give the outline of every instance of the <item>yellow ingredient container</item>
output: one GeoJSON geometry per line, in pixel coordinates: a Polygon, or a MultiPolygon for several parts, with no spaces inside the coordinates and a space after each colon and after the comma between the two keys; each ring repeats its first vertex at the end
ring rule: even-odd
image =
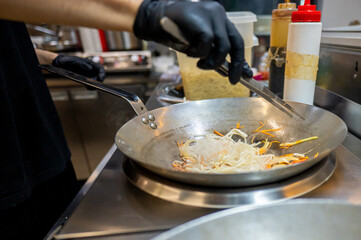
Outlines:
{"type": "MultiPolygon", "coordinates": [[[[184,54],[177,52],[177,57],[180,69],[180,73],[182,78],[186,100],[195,100],[219,98],[240,97],[247,97],[250,95],[250,91],[245,87],[239,83],[235,85],[230,84],[228,78],[223,77],[213,70],[202,70],[197,67],[197,63],[198,59],[188,57],[184,54]]],[[[256,22],[256,15],[250,12],[232,12],[227,14],[228,18],[231,20],[244,39],[245,53],[245,58],[248,63],[251,64],[252,57],[253,37],[253,23],[256,22]]]]}

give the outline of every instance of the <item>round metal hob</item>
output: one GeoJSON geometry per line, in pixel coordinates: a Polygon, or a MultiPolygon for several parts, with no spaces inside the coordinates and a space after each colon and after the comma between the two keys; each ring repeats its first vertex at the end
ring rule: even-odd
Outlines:
{"type": "Polygon", "coordinates": [[[124,171],[129,181],[135,186],[153,196],[169,201],[191,206],[210,208],[228,208],[238,206],[264,205],[300,196],[313,190],[328,180],[335,170],[336,164],[336,160],[334,154],[332,154],[309,169],[291,178],[274,183],[250,187],[230,188],[212,188],[185,184],[166,179],[155,174],[141,167],[133,161],[128,158],[124,158],[123,165],[124,171]]]}

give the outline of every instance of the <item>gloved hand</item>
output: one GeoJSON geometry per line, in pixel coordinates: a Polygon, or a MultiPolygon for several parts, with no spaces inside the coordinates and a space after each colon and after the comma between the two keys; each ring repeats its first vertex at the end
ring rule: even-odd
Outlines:
{"type": "Polygon", "coordinates": [[[224,8],[218,2],[194,2],[172,1],[144,0],[139,9],[133,27],[134,33],[139,38],[154,41],[170,47],[176,50],[187,54],[188,56],[201,58],[196,65],[203,69],[214,69],[220,66],[224,61],[229,52],[232,61],[229,68],[229,79],[232,84],[236,84],[241,76],[245,78],[249,78],[253,76],[252,70],[249,67],[244,58],[244,43],[242,38],[233,24],[227,18],[224,8]],[[166,16],[176,23],[187,40],[191,46],[186,46],[164,31],[160,24],[160,19],[166,16]]]}
{"type": "MultiPolygon", "coordinates": [[[[106,76],[106,74],[104,68],[100,65],[96,63],[95,63],[89,59],[77,57],[75,56],[68,56],[61,54],[60,54],[52,61],[52,65],[56,67],[63,68],[70,71],[80,74],[98,81],[103,82],[106,76]]],[[[95,89],[91,87],[87,87],[87,89],[91,90],[95,89]]]]}

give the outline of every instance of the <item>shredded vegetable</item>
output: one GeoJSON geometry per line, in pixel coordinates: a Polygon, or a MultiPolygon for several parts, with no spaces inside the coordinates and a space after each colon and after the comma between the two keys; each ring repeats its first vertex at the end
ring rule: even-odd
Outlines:
{"type": "Polygon", "coordinates": [[[272,137],[276,137],[272,134],[268,132],[270,132],[279,131],[280,129],[281,128],[275,129],[261,130],[265,124],[265,123],[260,122],[261,126],[254,131],[253,132],[263,133],[264,134],[268,135],[272,137]]]}
{"type": "MultiPolygon", "coordinates": [[[[172,164],[175,170],[182,171],[213,173],[230,173],[249,172],[266,170],[272,168],[282,167],[307,161],[310,158],[303,154],[294,153],[278,156],[267,152],[273,144],[279,141],[268,141],[267,139],[253,143],[254,137],[249,144],[247,140],[248,135],[240,129],[240,125],[238,122],[236,127],[232,129],[225,135],[215,130],[211,133],[198,140],[188,140],[184,142],[177,143],[180,153],[181,160],[175,160],[172,164]]],[[[268,135],[267,133],[281,130],[279,129],[261,130],[264,125],[262,122],[260,127],[254,131],[268,135]]],[[[294,145],[293,143],[282,143],[289,148],[294,145]]],[[[308,139],[311,140],[316,138],[314,137],[308,139]]]]}
{"type": "Polygon", "coordinates": [[[282,143],[278,146],[281,148],[283,148],[288,149],[288,148],[301,143],[308,141],[314,140],[318,138],[317,136],[312,136],[314,137],[311,137],[303,139],[293,142],[282,143]]]}

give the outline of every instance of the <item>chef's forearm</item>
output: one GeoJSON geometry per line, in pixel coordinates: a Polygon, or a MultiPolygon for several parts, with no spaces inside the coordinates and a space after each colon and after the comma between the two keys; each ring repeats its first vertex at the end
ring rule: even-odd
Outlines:
{"type": "Polygon", "coordinates": [[[59,54],[48,51],[37,49],[35,49],[38,60],[40,64],[51,64],[52,62],[58,55],[59,54]]]}
{"type": "Polygon", "coordinates": [[[142,2],[142,0],[44,0],[0,0],[0,18],[31,23],[43,23],[67,25],[91,27],[96,28],[127,31],[131,32],[138,8],[142,2]]]}

